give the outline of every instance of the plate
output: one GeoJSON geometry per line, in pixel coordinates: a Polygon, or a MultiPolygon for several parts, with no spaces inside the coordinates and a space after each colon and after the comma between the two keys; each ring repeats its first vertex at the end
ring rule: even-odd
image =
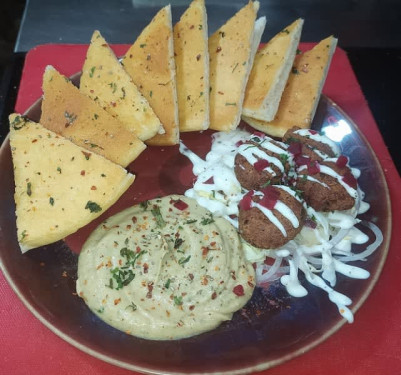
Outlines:
{"type": "MultiPolygon", "coordinates": [[[[137,175],[136,181],[114,206],[96,220],[62,241],[21,254],[16,238],[13,171],[9,141],[8,137],[0,149],[0,169],[3,173],[0,188],[0,264],[8,282],[26,306],[41,322],[66,341],[87,353],[112,364],[140,372],[165,374],[212,373],[240,374],[270,368],[297,356],[316,346],[339,329],[345,322],[338,313],[335,305],[328,300],[326,292],[304,283],[309,293],[305,298],[291,298],[277,280],[266,289],[257,289],[248,304],[229,321],[212,331],[190,338],[174,341],[150,341],[127,335],[105,324],[91,312],[76,294],[75,283],[79,250],[89,234],[101,221],[125,208],[144,200],[175,193],[181,194],[193,184],[191,163],[178,152],[178,147],[150,147],[127,169],[137,175]]],[[[339,144],[344,154],[350,157],[352,166],[361,170],[360,185],[366,194],[365,200],[370,203],[371,209],[361,217],[375,223],[382,231],[384,240],[380,247],[364,262],[354,262],[370,272],[371,276],[366,280],[354,280],[339,276],[336,289],[353,299],[352,310],[354,314],[363,303],[376,283],[385,261],[389,246],[391,227],[390,199],[383,172],[373,151],[352,120],[329,98],[322,96],[314,119],[313,128],[318,130],[324,128],[339,144]]],[[[210,148],[212,131],[182,133],[183,143],[203,158],[210,148]]],[[[33,120],[39,121],[41,100],[38,100],[25,114],[33,120]]]]}

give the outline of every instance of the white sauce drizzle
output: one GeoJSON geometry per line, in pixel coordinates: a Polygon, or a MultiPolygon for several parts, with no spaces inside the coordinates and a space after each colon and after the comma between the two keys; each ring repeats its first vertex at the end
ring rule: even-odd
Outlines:
{"type": "MultiPolygon", "coordinates": [[[[315,210],[304,203],[290,187],[281,185],[274,185],[278,188],[283,189],[305,205],[309,217],[315,221],[316,229],[304,226],[297,236],[279,249],[256,249],[244,241],[243,246],[248,261],[257,262],[256,274],[260,286],[278,278],[276,275],[283,275],[279,278],[289,294],[295,297],[305,296],[308,292],[299,281],[298,270],[302,271],[307,281],[325,291],[331,301],[337,305],[340,314],[349,322],[353,322],[353,314],[348,307],[352,302],[349,298],[333,289],[336,283],[336,272],[351,278],[364,279],[370,276],[368,271],[344,263],[348,260],[362,260],[376,249],[382,241],[381,231],[371,223],[364,224],[368,229],[373,231],[376,237],[375,242],[359,255],[352,253],[352,244],[363,244],[369,242],[369,237],[354,226],[361,221],[356,218],[358,214],[366,212],[369,208],[369,203],[363,202],[364,194],[360,189],[354,189],[343,182],[341,176],[329,167],[320,166],[322,172],[335,178],[357,202],[351,210],[322,213],[315,210]],[[266,256],[276,258],[272,267],[268,266],[263,263],[266,256]],[[288,264],[283,266],[282,261],[288,264]]],[[[200,205],[207,208],[217,216],[223,216],[238,228],[238,221],[228,215],[238,215],[238,204],[246,192],[242,190],[234,172],[234,160],[238,149],[237,142],[250,140],[255,136],[238,129],[229,133],[215,133],[211,150],[204,161],[182,144],[180,146],[180,152],[189,158],[193,164],[193,173],[198,177],[194,187],[184,194],[197,200],[200,205]],[[205,184],[212,176],[214,183],[205,184]]],[[[341,154],[338,146],[328,138],[319,134],[312,134],[307,130],[298,130],[297,133],[328,145],[336,155],[341,154]]],[[[288,159],[292,162],[292,155],[270,142],[271,138],[258,136],[262,147],[279,154],[288,154],[288,159]]],[[[261,210],[279,229],[286,236],[285,229],[271,211],[253,201],[251,205],[261,210]]],[[[300,225],[292,211],[283,202],[277,202],[276,207],[296,227],[300,225]]],[[[359,170],[351,168],[352,173],[356,179],[360,174],[359,170]]],[[[248,161],[252,164],[258,160],[252,156],[248,161]]],[[[249,147],[249,144],[240,146],[239,149],[249,147]]],[[[298,171],[303,170],[307,166],[301,166],[298,171]]],[[[262,195],[259,191],[255,195],[262,195]]],[[[338,160],[331,157],[332,161],[338,160]]]]}

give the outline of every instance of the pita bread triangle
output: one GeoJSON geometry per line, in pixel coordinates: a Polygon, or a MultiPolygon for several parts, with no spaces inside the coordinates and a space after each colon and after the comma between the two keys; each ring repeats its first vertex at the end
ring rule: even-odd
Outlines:
{"type": "Polygon", "coordinates": [[[256,24],[256,17],[259,6],[259,2],[250,2],[240,10],[209,38],[210,74],[210,128],[219,131],[229,131],[234,129],[239,125],[245,89],[249,74],[253,63],[253,59],[260,41],[265,25],[266,20],[263,16],[256,24]]]}
{"type": "Polygon", "coordinates": [[[70,80],[59,73],[53,67],[48,66],[43,77],[43,97],[40,123],[47,128],[67,138],[76,144],[91,152],[95,152],[124,167],[131,163],[146,147],[142,142],[119,121],[107,112],[98,104],[90,98],[80,92],[78,88],[74,86],[70,80]]]}
{"type": "Polygon", "coordinates": [[[147,101],[141,94],[131,78],[121,65],[113,52],[99,31],[94,31],[83,68],[80,83],[80,91],[95,100],[108,112],[119,120],[130,131],[135,133],[139,139],[144,140],[151,138],[158,133],[162,125],[147,101]]]}
{"type": "Polygon", "coordinates": [[[250,74],[246,89],[242,113],[246,116],[266,121],[273,120],[278,108],[281,96],[291,70],[295,57],[301,34],[303,23],[303,19],[298,19],[277,34],[262,48],[256,53],[253,66],[250,74]]]}
{"type": "Polygon", "coordinates": [[[28,120],[17,114],[13,114],[9,116],[10,124],[10,141],[14,168],[16,213],[17,217],[17,234],[22,252],[57,241],[76,231],[96,218],[110,207],[124,193],[134,180],[134,176],[118,165],[95,153],[91,153],[39,124],[28,120]]]}
{"type": "Polygon", "coordinates": [[[168,5],[160,10],[139,36],[135,42],[128,50],[122,61],[124,67],[145,98],[146,98],[163,125],[166,134],[159,134],[145,142],[150,145],[173,145],[179,142],[178,106],[177,101],[175,69],[173,35],[171,16],[171,7],[168,5]]]}
{"type": "Polygon", "coordinates": [[[274,120],[270,122],[253,119],[249,117],[243,116],[244,120],[253,127],[272,136],[281,137],[285,134],[287,130],[295,126],[302,128],[310,128],[315,113],[330,64],[332,56],[336,48],[337,40],[332,35],[319,43],[312,49],[297,56],[280,101],[279,107],[274,120]]]}
{"type": "Polygon", "coordinates": [[[208,42],[208,30],[206,9],[204,0],[194,0],[181,17],[179,22],[174,27],[174,42],[177,82],[177,89],[179,116],[179,124],[181,132],[206,130],[209,126],[209,65],[208,42]]]}

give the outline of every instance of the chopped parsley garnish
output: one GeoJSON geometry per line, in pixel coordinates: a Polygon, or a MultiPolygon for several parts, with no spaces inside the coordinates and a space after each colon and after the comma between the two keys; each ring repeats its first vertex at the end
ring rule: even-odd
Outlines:
{"type": "Polygon", "coordinates": [[[182,297],[183,296],[174,296],[173,301],[174,299],[174,304],[178,306],[181,306],[183,304],[182,297]]]}
{"type": "Polygon", "coordinates": [[[292,73],[297,75],[300,74],[298,70],[298,68],[297,70],[294,66],[292,69],[292,73]]]}
{"type": "Polygon", "coordinates": [[[151,210],[152,215],[153,215],[156,220],[157,226],[160,228],[162,228],[166,226],[166,223],[163,218],[160,211],[160,207],[156,205],[155,204],[151,210]]]}
{"type": "Polygon", "coordinates": [[[21,241],[25,239],[24,238],[27,236],[27,232],[25,229],[23,232],[22,230],[21,237],[21,241]]]}
{"type": "Polygon", "coordinates": [[[50,206],[51,204],[53,207],[54,203],[54,199],[55,198],[51,197],[49,199],[50,206]]]}
{"type": "Polygon", "coordinates": [[[91,68],[89,73],[89,77],[92,78],[94,74],[96,67],[94,66],[92,67],[91,68]]]}
{"type": "Polygon", "coordinates": [[[203,25],[201,24],[199,24],[199,28],[198,26],[199,30],[202,30],[203,29],[203,25]]]}
{"type": "Polygon", "coordinates": [[[297,55],[302,54],[302,51],[299,49],[297,49],[296,52],[297,55]]]}
{"type": "Polygon", "coordinates": [[[178,262],[181,266],[182,265],[186,263],[189,262],[190,258],[191,260],[191,255],[189,255],[189,256],[185,258],[183,257],[178,260],[178,262]]]}
{"type": "Polygon", "coordinates": [[[12,126],[14,130],[19,130],[24,127],[26,123],[25,119],[21,116],[16,116],[12,122],[11,125],[12,126]]]}
{"type": "Polygon", "coordinates": [[[131,311],[136,311],[137,309],[137,307],[135,303],[134,302],[130,302],[132,303],[125,308],[130,308],[133,310],[131,311]]]}
{"type": "Polygon", "coordinates": [[[262,187],[260,188],[264,188],[270,185],[271,183],[271,181],[269,180],[260,186],[262,187]]]}
{"type": "Polygon", "coordinates": [[[117,86],[115,82],[110,82],[112,83],[109,83],[110,88],[111,86],[112,92],[113,93],[115,93],[117,89],[117,86]]]}
{"type": "Polygon", "coordinates": [[[185,241],[181,238],[176,238],[175,241],[174,245],[174,249],[178,249],[182,244],[185,241]]]}
{"type": "Polygon", "coordinates": [[[133,273],[131,269],[125,270],[124,270],[117,267],[111,270],[110,270],[113,279],[117,282],[117,287],[114,289],[118,290],[121,289],[125,286],[126,286],[135,278],[135,274],[133,273]]]}
{"type": "Polygon", "coordinates": [[[281,160],[283,164],[287,162],[289,157],[288,155],[283,153],[283,154],[278,155],[280,156],[280,160],[281,160]]]}
{"type": "Polygon", "coordinates": [[[85,207],[85,209],[89,209],[91,213],[96,213],[102,211],[102,209],[97,203],[92,201],[88,201],[85,207]]]}
{"type": "Polygon", "coordinates": [[[61,175],[62,171],[60,167],[57,167],[57,170],[61,175]]]}
{"type": "Polygon", "coordinates": [[[203,217],[201,221],[202,226],[203,225],[207,225],[212,223],[215,222],[213,217],[212,214],[209,214],[209,217],[203,217]]]}
{"type": "Polygon", "coordinates": [[[124,99],[126,96],[126,92],[124,87],[121,88],[122,94],[121,99],[124,99]]]}
{"type": "Polygon", "coordinates": [[[285,29],[280,32],[288,34],[290,33],[289,30],[285,29]]]}
{"type": "Polygon", "coordinates": [[[148,207],[149,203],[146,199],[146,201],[144,201],[140,203],[140,207],[143,208],[144,212],[148,207]]]}
{"type": "Polygon", "coordinates": [[[191,224],[197,222],[197,219],[192,219],[185,221],[184,224],[191,224]]]}
{"type": "Polygon", "coordinates": [[[171,279],[168,279],[164,286],[166,289],[169,289],[171,283],[171,279]]]}
{"type": "Polygon", "coordinates": [[[236,106],[236,103],[235,102],[229,103],[231,102],[227,102],[226,101],[225,106],[236,106]]]}
{"type": "Polygon", "coordinates": [[[144,48],[146,45],[147,44],[140,44],[140,48],[144,48]]]}
{"type": "Polygon", "coordinates": [[[74,113],[70,113],[66,111],[64,113],[65,119],[66,117],[67,123],[64,125],[67,127],[73,124],[76,119],[77,119],[77,115],[73,114],[74,113]]]}
{"type": "Polygon", "coordinates": [[[27,184],[27,188],[26,192],[28,196],[31,196],[32,194],[32,187],[31,182],[28,182],[27,184]]]}

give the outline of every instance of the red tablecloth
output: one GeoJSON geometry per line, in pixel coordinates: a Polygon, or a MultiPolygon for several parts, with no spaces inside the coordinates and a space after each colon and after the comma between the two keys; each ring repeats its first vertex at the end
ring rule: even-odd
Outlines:
{"type": "MultiPolygon", "coordinates": [[[[322,344],[305,354],[282,365],[265,372],[271,375],[295,374],[300,375],[327,374],[340,374],[344,375],[359,374],[368,375],[401,374],[401,248],[401,237],[399,233],[401,218],[401,181],[366,102],[344,51],[337,48],[323,92],[340,105],[358,125],[377,154],[387,179],[392,202],[393,232],[388,258],[376,287],[356,315],[355,323],[345,326],[322,344]]],[[[25,307],[8,285],[0,272],[0,374],[70,374],[78,375],[105,374],[121,375],[133,373],[103,362],[84,353],[64,341],[39,322],[25,307]]],[[[15,111],[23,113],[41,94],[42,75],[46,65],[52,65],[62,73],[69,76],[81,69],[87,49],[87,45],[44,45],[33,49],[27,54],[15,111]]],[[[127,50],[128,45],[116,45],[112,47],[119,56],[127,50]]],[[[310,48],[309,44],[303,44],[302,47],[310,48]]]]}

